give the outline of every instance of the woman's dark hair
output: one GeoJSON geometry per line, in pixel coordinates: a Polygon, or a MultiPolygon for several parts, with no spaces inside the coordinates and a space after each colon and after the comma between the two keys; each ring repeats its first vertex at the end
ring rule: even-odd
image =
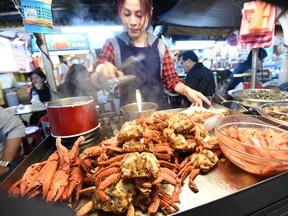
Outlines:
{"type": "Polygon", "coordinates": [[[75,84],[79,83],[83,78],[87,76],[89,72],[88,71],[86,67],[81,64],[73,64],[68,70],[66,75],[65,78],[64,82],[74,83],[75,84]]]}
{"type": "Polygon", "coordinates": [[[32,71],[28,73],[28,77],[30,78],[33,74],[35,74],[44,79],[45,80],[46,80],[46,76],[43,71],[42,71],[40,67],[38,67],[36,68],[32,71]]]}
{"type": "Polygon", "coordinates": [[[59,84],[58,90],[60,94],[65,97],[83,96],[87,96],[89,94],[88,90],[87,77],[89,73],[87,69],[84,65],[80,64],[73,64],[69,69],[66,74],[64,82],[60,86],[59,84]]]}
{"type": "MultiPolygon", "coordinates": [[[[153,1],[151,0],[139,0],[140,2],[141,8],[146,16],[147,14],[149,19],[149,25],[151,22],[151,11],[153,8],[153,1]]],[[[125,2],[125,0],[118,0],[118,5],[117,9],[118,13],[118,16],[120,16],[123,5],[125,2]]]]}

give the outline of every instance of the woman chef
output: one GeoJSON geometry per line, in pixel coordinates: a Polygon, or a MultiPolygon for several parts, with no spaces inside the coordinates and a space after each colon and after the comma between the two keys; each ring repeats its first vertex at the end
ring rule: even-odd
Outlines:
{"type": "Polygon", "coordinates": [[[211,105],[210,101],[201,93],[190,88],[182,83],[182,80],[178,77],[173,64],[167,47],[163,41],[147,31],[152,15],[152,0],[118,0],[118,14],[125,29],[125,31],[114,37],[107,40],[104,45],[99,55],[97,64],[95,66],[96,72],[92,75],[92,79],[99,76],[105,79],[113,78],[117,76],[130,75],[136,76],[136,79],[121,86],[120,106],[122,106],[136,101],[136,89],[140,90],[142,97],[142,101],[151,102],[155,102],[159,105],[159,109],[164,109],[168,108],[168,103],[164,96],[164,88],[171,92],[176,92],[185,96],[195,105],[202,106],[203,101],[209,105],[211,105]],[[144,54],[145,59],[122,71],[117,69],[126,58],[139,54],[144,54]]]}

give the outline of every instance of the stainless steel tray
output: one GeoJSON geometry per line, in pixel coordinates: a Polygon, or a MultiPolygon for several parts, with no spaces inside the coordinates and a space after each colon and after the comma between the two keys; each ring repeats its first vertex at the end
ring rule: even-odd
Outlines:
{"type": "MultiPolygon", "coordinates": [[[[237,167],[228,160],[225,162],[220,162],[215,168],[206,174],[201,174],[195,178],[195,182],[199,189],[199,193],[193,193],[189,188],[187,183],[183,186],[180,198],[181,202],[180,206],[180,211],[174,215],[213,215],[250,215],[256,212],[268,211],[267,208],[272,208],[273,212],[279,209],[283,209],[282,203],[285,207],[288,202],[288,190],[285,189],[288,181],[288,172],[269,178],[257,176],[246,172],[237,167]]],[[[1,190],[7,191],[10,186],[22,176],[28,166],[34,163],[45,160],[56,150],[55,145],[55,138],[49,136],[10,174],[10,175],[0,186],[1,190]]]]}
{"type": "Polygon", "coordinates": [[[288,121],[281,120],[272,116],[268,114],[264,111],[264,108],[271,106],[279,105],[280,106],[286,106],[286,107],[288,106],[288,102],[274,102],[272,103],[266,103],[261,106],[258,110],[259,114],[263,116],[267,117],[279,124],[286,125],[288,126],[288,121]]]}
{"type": "Polygon", "coordinates": [[[238,96],[240,92],[241,93],[248,93],[246,94],[253,92],[265,91],[277,94],[283,93],[284,94],[287,92],[275,90],[269,89],[242,89],[240,90],[234,90],[228,91],[228,93],[234,100],[239,101],[245,105],[247,106],[251,106],[256,108],[260,108],[260,106],[266,103],[279,102],[288,102],[288,99],[284,100],[277,100],[265,99],[261,99],[243,98],[238,96]]]}

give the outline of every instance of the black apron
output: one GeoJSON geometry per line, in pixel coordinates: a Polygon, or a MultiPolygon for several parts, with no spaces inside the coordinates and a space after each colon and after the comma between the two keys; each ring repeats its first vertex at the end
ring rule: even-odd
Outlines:
{"type": "Polygon", "coordinates": [[[123,71],[125,75],[132,75],[136,76],[136,79],[120,87],[120,106],[126,105],[130,103],[136,103],[136,89],[140,90],[143,102],[153,102],[159,105],[158,110],[167,109],[168,107],[168,102],[165,97],[161,80],[160,75],[161,73],[160,68],[160,59],[158,47],[158,40],[157,38],[151,47],[139,47],[127,46],[124,41],[117,37],[117,39],[120,49],[121,59],[123,63],[129,56],[136,55],[141,52],[146,56],[145,60],[135,64],[123,71]]]}

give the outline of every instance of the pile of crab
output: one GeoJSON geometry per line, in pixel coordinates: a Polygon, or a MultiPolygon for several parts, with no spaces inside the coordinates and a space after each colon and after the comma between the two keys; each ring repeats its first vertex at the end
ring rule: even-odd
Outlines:
{"type": "Polygon", "coordinates": [[[76,215],[84,215],[101,210],[117,214],[124,213],[128,215],[134,215],[136,207],[144,213],[152,214],[161,211],[165,214],[171,214],[180,210],[177,205],[180,201],[179,196],[185,179],[189,176],[189,185],[194,192],[199,192],[194,182],[195,177],[201,172],[207,172],[217,164],[219,152],[218,141],[216,137],[209,134],[203,123],[206,119],[217,114],[209,112],[196,112],[192,114],[178,113],[174,114],[161,111],[146,119],[139,119],[124,123],[117,136],[104,140],[98,145],[86,148],[82,153],[78,154],[79,146],[83,141],[83,136],[78,139],[70,151],[61,145],[61,141],[58,137],[56,141],[57,151],[49,157],[47,161],[31,165],[20,180],[10,188],[9,193],[12,197],[18,195],[32,197],[42,192],[43,199],[50,201],[64,200],[76,211],[76,215]],[[80,204],[79,199],[87,201],[80,204]],[[48,186],[47,179],[52,179],[48,186]],[[48,165],[54,168],[45,169],[48,165]],[[45,176],[49,172],[49,178],[45,176]],[[32,169],[34,173],[30,174],[32,169]]]}

